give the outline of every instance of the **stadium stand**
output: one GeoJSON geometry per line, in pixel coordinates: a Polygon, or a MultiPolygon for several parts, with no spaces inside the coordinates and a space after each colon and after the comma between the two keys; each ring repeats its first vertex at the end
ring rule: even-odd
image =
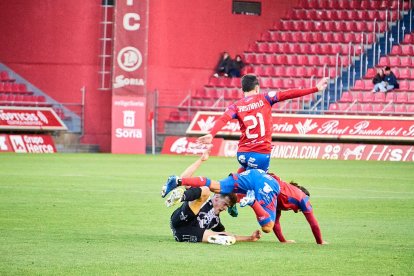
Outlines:
{"type": "MultiPolygon", "coordinates": [[[[256,42],[248,47],[243,56],[246,66],[243,73],[253,73],[259,75],[262,89],[287,89],[297,87],[309,87],[315,84],[315,79],[327,76],[331,77],[331,84],[326,95],[313,95],[295,101],[277,105],[274,109],[278,112],[318,112],[325,110],[336,113],[352,113],[377,114],[402,113],[412,109],[401,107],[405,103],[399,98],[398,108],[394,101],[400,91],[409,95],[414,91],[414,82],[413,38],[411,34],[406,34],[403,42],[395,41],[388,56],[387,39],[395,33],[396,22],[407,20],[408,11],[411,7],[409,1],[391,0],[370,1],[366,0],[340,0],[336,1],[320,0],[301,0],[299,5],[290,11],[270,29],[264,32],[256,42]],[[372,97],[368,93],[372,88],[371,78],[376,66],[391,66],[399,79],[401,87],[398,91],[372,97]],[[376,53],[382,56],[376,61],[376,53]],[[373,56],[373,59],[368,61],[368,56],[373,56]],[[357,74],[362,78],[357,81],[357,74]]],[[[180,105],[181,113],[206,109],[216,110],[221,109],[229,102],[238,98],[241,94],[231,91],[240,87],[240,78],[216,78],[212,77],[204,88],[196,91],[183,100],[180,105]]]]}
{"type": "Polygon", "coordinates": [[[350,113],[358,109],[350,110],[354,106],[359,106],[363,113],[367,114],[382,115],[396,114],[397,115],[404,115],[410,113],[414,110],[414,56],[413,58],[414,46],[412,43],[414,33],[410,33],[405,35],[404,39],[400,45],[393,45],[389,55],[380,58],[377,68],[382,68],[389,65],[399,81],[400,87],[387,93],[372,93],[373,86],[372,79],[376,72],[376,68],[369,68],[363,79],[356,80],[354,87],[348,92],[343,92],[339,100],[338,104],[332,103],[328,110],[333,113],[350,113]]]}

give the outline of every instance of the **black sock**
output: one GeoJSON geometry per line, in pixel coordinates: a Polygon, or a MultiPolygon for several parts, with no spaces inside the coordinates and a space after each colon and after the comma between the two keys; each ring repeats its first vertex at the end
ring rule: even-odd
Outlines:
{"type": "Polygon", "coordinates": [[[179,178],[177,180],[177,185],[180,186],[182,185],[182,180],[183,179],[179,178]]]}
{"type": "Polygon", "coordinates": [[[191,188],[185,191],[182,198],[182,201],[192,201],[200,198],[201,197],[202,189],[198,187],[196,188],[191,188]]]}

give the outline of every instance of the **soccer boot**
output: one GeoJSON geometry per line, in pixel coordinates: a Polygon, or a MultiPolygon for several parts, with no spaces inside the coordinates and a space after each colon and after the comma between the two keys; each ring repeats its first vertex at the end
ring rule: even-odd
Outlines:
{"type": "Polygon", "coordinates": [[[247,193],[245,197],[240,200],[240,207],[246,207],[244,206],[248,205],[252,206],[255,200],[255,195],[254,190],[248,190],[247,193]]]}
{"type": "Polygon", "coordinates": [[[185,190],[185,188],[181,187],[177,187],[179,188],[174,189],[170,194],[168,198],[165,202],[166,206],[169,207],[170,207],[180,202],[181,202],[181,200],[185,190]]]}
{"type": "Polygon", "coordinates": [[[236,241],[235,237],[231,236],[223,235],[214,235],[208,237],[208,242],[210,243],[223,245],[230,246],[228,245],[233,245],[236,241]]]}
{"type": "Polygon", "coordinates": [[[167,180],[166,184],[162,187],[161,195],[162,197],[163,198],[174,189],[178,186],[177,182],[178,180],[178,176],[170,176],[167,180]]]}

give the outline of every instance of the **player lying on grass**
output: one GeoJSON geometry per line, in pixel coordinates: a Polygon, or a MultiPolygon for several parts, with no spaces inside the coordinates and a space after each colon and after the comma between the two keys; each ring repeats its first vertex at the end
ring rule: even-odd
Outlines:
{"type": "MultiPolygon", "coordinates": [[[[225,228],[220,221],[220,213],[236,203],[237,198],[235,194],[231,193],[223,194],[216,194],[210,198],[211,193],[208,187],[198,187],[185,190],[180,188],[174,189],[166,203],[168,207],[180,201],[184,202],[181,206],[174,211],[171,217],[170,224],[175,240],[181,242],[206,242],[227,245],[231,245],[238,241],[256,241],[260,239],[261,235],[259,230],[254,231],[251,236],[241,236],[232,234],[225,232],[225,228]]],[[[202,162],[208,159],[208,150],[201,157],[192,164],[182,173],[181,177],[191,177],[202,162]]]]}
{"type": "Polygon", "coordinates": [[[313,213],[312,207],[309,201],[309,193],[305,188],[282,181],[279,177],[273,174],[267,174],[260,170],[253,169],[239,174],[232,174],[227,178],[219,182],[202,177],[190,178],[183,177],[179,178],[173,176],[168,179],[167,183],[163,188],[163,197],[176,185],[201,186],[208,186],[212,192],[222,192],[221,184],[227,192],[233,181],[233,192],[237,192],[243,195],[247,193],[243,189],[248,189],[252,188],[252,183],[254,188],[248,191],[246,196],[240,200],[240,206],[250,205],[256,213],[256,217],[264,232],[269,233],[272,229],[280,242],[292,243],[294,240],[286,240],[283,235],[281,230],[280,221],[281,211],[293,210],[295,212],[302,211],[307,220],[310,225],[316,241],[319,244],[327,244],[327,242],[323,241],[318,223],[313,213]],[[275,198],[269,194],[271,189],[276,190],[273,180],[281,191],[277,193],[277,200],[268,200],[275,198]]]}
{"type": "Polygon", "coordinates": [[[237,119],[240,126],[241,135],[238,146],[237,159],[241,166],[238,172],[241,172],[249,168],[268,170],[270,162],[271,144],[273,130],[272,107],[275,103],[299,97],[327,89],[328,78],[324,78],[316,84],[316,87],[305,89],[294,89],[282,91],[272,91],[264,93],[260,93],[259,81],[257,77],[251,73],[242,77],[241,81],[244,97],[227,107],[224,113],[215,123],[209,134],[199,137],[198,142],[204,144],[211,144],[213,137],[232,119],[237,119]]]}
{"type": "MultiPolygon", "coordinates": [[[[238,174],[231,174],[225,179],[218,181],[203,177],[182,177],[173,176],[169,177],[167,182],[163,187],[161,195],[164,197],[170,192],[178,186],[202,187],[207,186],[213,193],[227,194],[236,193],[247,194],[240,202],[240,206],[250,205],[254,211],[263,232],[268,233],[272,231],[276,217],[277,196],[280,189],[276,180],[262,170],[252,169],[238,174]]],[[[205,160],[208,158],[208,151],[206,151],[207,154],[205,160]]]]}

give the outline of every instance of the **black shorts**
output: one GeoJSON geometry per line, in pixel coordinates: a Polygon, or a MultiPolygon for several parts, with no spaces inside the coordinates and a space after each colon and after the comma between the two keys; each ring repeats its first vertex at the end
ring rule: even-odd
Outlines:
{"type": "Polygon", "coordinates": [[[171,217],[170,224],[171,229],[174,237],[176,241],[181,242],[202,242],[203,235],[206,229],[200,227],[198,222],[197,217],[189,207],[188,202],[184,202],[181,207],[174,211],[171,217]]]}

